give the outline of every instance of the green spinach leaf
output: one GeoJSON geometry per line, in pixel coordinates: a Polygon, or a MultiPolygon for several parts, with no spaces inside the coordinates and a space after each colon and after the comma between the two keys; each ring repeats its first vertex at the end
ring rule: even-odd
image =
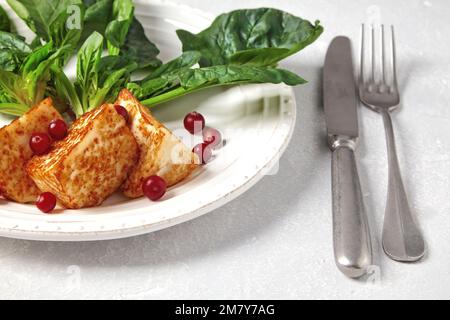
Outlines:
{"type": "Polygon", "coordinates": [[[171,100],[195,91],[211,87],[222,85],[231,85],[247,83],[273,83],[275,84],[284,83],[291,86],[307,83],[304,79],[287,70],[269,67],[263,67],[247,65],[223,65],[193,69],[188,68],[178,72],[166,74],[158,78],[147,81],[140,86],[135,83],[127,86],[140,99],[144,99],[143,104],[150,106],[171,100]]]}
{"type": "Polygon", "coordinates": [[[12,71],[0,70],[0,112],[12,115],[21,115],[38,102],[43,99],[48,88],[48,83],[51,77],[50,72],[51,66],[71,49],[70,46],[61,47],[55,50],[53,44],[54,43],[50,42],[45,45],[33,51],[26,57],[17,73],[12,71]]]}
{"type": "Polygon", "coordinates": [[[129,74],[130,74],[138,68],[137,63],[124,56],[106,56],[101,59],[98,67],[99,79],[99,83],[104,83],[110,74],[118,70],[122,69],[126,69],[129,74]]]}
{"type": "Polygon", "coordinates": [[[112,19],[113,9],[113,4],[114,0],[84,0],[84,4],[86,9],[84,17],[84,28],[82,38],[83,43],[92,33],[97,32],[101,34],[104,34],[107,26],[112,19]]]}
{"type": "Polygon", "coordinates": [[[160,52],[156,45],[149,40],[146,35],[143,27],[139,21],[135,17],[131,24],[124,44],[121,49],[121,55],[122,55],[135,62],[138,64],[138,69],[151,68],[153,69],[159,67],[162,63],[157,57],[160,52]]]}
{"type": "Polygon", "coordinates": [[[51,41],[44,46],[33,51],[25,60],[20,70],[20,74],[21,90],[27,92],[27,94],[22,102],[30,107],[43,99],[47,88],[47,84],[50,79],[50,67],[72,50],[71,46],[67,46],[55,48],[51,41]]]}
{"type": "Polygon", "coordinates": [[[167,101],[194,91],[220,85],[229,85],[245,83],[284,83],[291,86],[307,83],[304,79],[291,72],[276,67],[281,60],[299,51],[316,40],[324,30],[319,23],[312,24],[308,21],[279,10],[267,8],[239,10],[219,16],[210,27],[196,35],[184,30],[178,30],[177,33],[183,45],[184,55],[160,67],[139,82],[132,83],[126,86],[149,106],[167,101]],[[198,62],[201,68],[192,68],[198,62]],[[190,59],[189,63],[184,63],[190,59]]]}
{"type": "Polygon", "coordinates": [[[201,56],[199,52],[193,51],[183,52],[181,56],[161,66],[150,73],[147,77],[140,81],[135,83],[129,83],[127,86],[137,97],[142,98],[152,96],[158,93],[163,93],[175,88],[179,85],[179,74],[184,71],[188,70],[198,62],[201,56]]]}
{"type": "Polygon", "coordinates": [[[54,98],[58,98],[53,101],[57,101],[62,100],[65,104],[64,108],[70,107],[74,113],[78,116],[82,115],[84,112],[83,107],[79,98],[76,90],[72,82],[68,78],[60,66],[54,65],[51,69],[53,86],[55,90],[54,98]]]}
{"type": "Polygon", "coordinates": [[[284,83],[288,85],[293,86],[307,83],[304,79],[287,70],[246,65],[227,65],[223,66],[216,66],[194,69],[190,69],[180,74],[180,83],[183,88],[188,90],[206,85],[244,83],[273,83],[275,84],[284,83]]]}
{"type": "Polygon", "coordinates": [[[9,71],[15,71],[20,65],[20,61],[17,60],[17,57],[12,50],[0,50],[0,70],[9,71]]]}
{"type": "Polygon", "coordinates": [[[201,67],[230,64],[250,64],[260,66],[273,66],[283,59],[299,51],[316,40],[324,30],[317,21],[314,25],[308,21],[279,10],[266,8],[239,10],[219,16],[210,27],[196,35],[184,30],[177,30],[178,36],[183,44],[183,51],[196,50],[202,52],[201,67]]]}
{"type": "MultiPolygon", "coordinates": [[[[74,50],[77,47],[82,34],[83,26],[83,18],[84,12],[83,7],[78,7],[79,12],[73,11],[66,11],[62,12],[50,25],[50,39],[58,46],[71,46],[74,50]],[[73,21],[70,20],[72,14],[79,14],[81,15],[79,17],[75,17],[73,21]],[[72,24],[68,27],[69,23],[72,24]],[[75,24],[79,24],[78,26],[75,24]]],[[[64,66],[74,51],[72,50],[67,52],[67,55],[60,61],[60,65],[64,66]]]]}
{"type": "Polygon", "coordinates": [[[82,106],[89,107],[89,98],[98,88],[98,66],[102,56],[104,40],[103,36],[95,31],[85,42],[78,53],[77,68],[77,79],[76,83],[77,91],[81,97],[82,106]]]}
{"type": "Polygon", "coordinates": [[[106,29],[105,34],[107,41],[108,50],[110,55],[119,55],[120,51],[120,48],[124,45],[129,29],[134,17],[134,6],[132,0],[115,0],[113,4],[113,14],[114,20],[109,23],[106,29]]]}
{"type": "Polygon", "coordinates": [[[145,82],[162,76],[165,74],[171,73],[186,69],[186,68],[190,68],[197,64],[201,58],[201,54],[197,51],[186,51],[179,57],[167,63],[162,65],[153,71],[139,83],[145,83],[145,82]]]}
{"type": "Polygon", "coordinates": [[[53,24],[56,20],[61,19],[61,15],[65,14],[67,18],[71,14],[67,11],[72,4],[79,7],[83,4],[81,0],[60,0],[56,1],[52,0],[6,0],[10,6],[22,20],[24,20],[30,28],[33,31],[40,37],[46,41],[54,40],[55,45],[63,45],[62,41],[56,41],[62,39],[52,39],[52,28],[53,24]]]}
{"type": "Polygon", "coordinates": [[[68,78],[60,67],[53,66],[52,71],[55,91],[55,95],[63,100],[63,102],[71,107],[77,117],[100,106],[102,103],[112,102],[116,99],[119,92],[130,79],[130,73],[137,68],[137,64],[121,56],[108,56],[102,57],[104,45],[104,38],[99,32],[94,32],[85,42],[79,50],[77,64],[77,80],[73,84],[68,78]]]}
{"type": "MultiPolygon", "coordinates": [[[[29,107],[25,105],[14,103],[4,102],[0,102],[0,113],[12,116],[18,117],[22,115],[28,111],[29,107]]],[[[0,101],[2,101],[2,99],[0,96],[0,101]]]]}
{"type": "Polygon", "coordinates": [[[35,49],[40,48],[38,47],[42,46],[42,41],[40,37],[36,36],[32,41],[30,44],[30,48],[34,50],[35,49]]]}
{"type": "Polygon", "coordinates": [[[132,1],[128,0],[124,1],[116,0],[103,0],[97,1],[85,0],[86,11],[84,21],[85,22],[83,36],[84,40],[95,31],[99,32],[100,34],[105,35],[110,55],[121,55],[133,63],[137,62],[137,69],[151,68],[153,69],[160,66],[161,62],[157,57],[160,51],[148,38],[142,25],[134,16],[134,7],[132,1]]]}
{"type": "Polygon", "coordinates": [[[9,32],[11,31],[11,22],[8,16],[8,15],[1,5],[0,8],[0,31],[4,31],[9,32]]]}
{"type": "Polygon", "coordinates": [[[24,38],[20,36],[6,32],[0,31],[0,69],[2,70],[15,72],[19,69],[23,61],[32,51],[29,45],[26,43],[24,38]]]}
{"type": "Polygon", "coordinates": [[[127,69],[123,68],[115,71],[108,76],[98,89],[91,99],[90,104],[86,111],[90,111],[98,107],[104,103],[109,102],[113,102],[117,97],[117,96],[127,80],[126,76],[127,74],[127,69]]]}

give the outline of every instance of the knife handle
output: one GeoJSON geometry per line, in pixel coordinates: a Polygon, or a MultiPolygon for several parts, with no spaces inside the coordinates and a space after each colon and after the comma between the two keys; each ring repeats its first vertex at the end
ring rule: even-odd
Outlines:
{"type": "Polygon", "coordinates": [[[346,140],[344,141],[337,141],[332,148],[333,152],[332,159],[332,182],[333,204],[333,231],[335,260],[338,267],[345,275],[351,278],[358,278],[366,274],[367,270],[372,264],[372,251],[370,234],[367,217],[365,212],[360,184],[354,152],[356,143],[352,140],[346,140]]]}

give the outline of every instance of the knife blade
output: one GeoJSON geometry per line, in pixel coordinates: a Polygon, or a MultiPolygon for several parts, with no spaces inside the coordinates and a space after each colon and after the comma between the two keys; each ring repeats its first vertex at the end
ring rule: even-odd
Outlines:
{"type": "Polygon", "coordinates": [[[330,45],[325,60],[323,84],[324,105],[329,145],[332,152],[333,237],[335,260],[338,267],[347,277],[358,278],[366,274],[372,263],[372,253],[370,233],[362,195],[354,151],[359,134],[357,108],[358,103],[353,64],[351,42],[349,38],[340,36],[334,39],[330,45]]]}
{"type": "Polygon", "coordinates": [[[351,43],[349,39],[345,37],[337,37],[331,43],[326,56],[324,71],[324,95],[325,115],[329,135],[344,135],[353,138],[358,137],[357,99],[356,82],[355,84],[351,47],[351,43]]]}

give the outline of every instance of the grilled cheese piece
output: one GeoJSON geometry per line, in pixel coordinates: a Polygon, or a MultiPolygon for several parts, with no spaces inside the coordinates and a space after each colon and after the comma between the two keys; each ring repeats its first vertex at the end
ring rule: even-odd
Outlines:
{"type": "Polygon", "coordinates": [[[26,164],[32,158],[33,153],[29,145],[30,139],[33,133],[44,133],[48,131],[49,123],[53,120],[63,118],[53,106],[51,98],[47,98],[31,109],[25,114],[11,123],[11,124],[0,129],[0,195],[10,200],[22,203],[27,203],[36,201],[40,191],[33,181],[28,175],[26,171],[26,164]]]}
{"type": "Polygon", "coordinates": [[[198,157],[189,149],[163,125],[155,119],[147,108],[142,105],[128,90],[124,89],[120,93],[116,104],[120,105],[126,108],[130,116],[131,130],[139,146],[140,152],[140,156],[136,165],[132,170],[129,177],[122,187],[124,194],[131,198],[137,198],[143,196],[142,185],[146,178],[153,175],[157,175],[163,178],[166,182],[168,187],[172,186],[183,180],[195,170],[199,163],[198,157]]]}
{"type": "Polygon", "coordinates": [[[139,156],[138,146],[124,118],[118,114],[113,105],[106,104],[93,111],[85,114],[74,123],[67,137],[63,140],[55,144],[54,148],[49,154],[39,157],[34,157],[29,163],[27,169],[29,174],[41,191],[54,193],[61,204],[67,208],[74,209],[98,206],[121,186],[126,179],[130,170],[135,164],[139,156]]]}

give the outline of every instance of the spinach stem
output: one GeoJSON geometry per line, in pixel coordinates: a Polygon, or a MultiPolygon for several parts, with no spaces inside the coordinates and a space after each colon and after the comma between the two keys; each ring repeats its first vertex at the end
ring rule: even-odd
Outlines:
{"type": "Polygon", "coordinates": [[[201,86],[189,89],[184,89],[183,87],[179,87],[175,89],[160,95],[141,101],[142,104],[150,108],[154,106],[168,102],[182,96],[199,91],[216,87],[235,86],[235,85],[248,84],[254,83],[255,82],[248,81],[242,80],[244,81],[237,81],[229,83],[218,83],[212,84],[208,83],[201,86]]]}
{"type": "Polygon", "coordinates": [[[14,116],[20,116],[27,112],[29,109],[30,108],[26,105],[13,103],[0,103],[0,113],[2,113],[14,116]]]}
{"type": "Polygon", "coordinates": [[[170,101],[176,98],[184,95],[187,94],[193,90],[187,90],[182,87],[180,87],[168,92],[142,101],[142,104],[147,106],[150,107],[170,101]]]}

